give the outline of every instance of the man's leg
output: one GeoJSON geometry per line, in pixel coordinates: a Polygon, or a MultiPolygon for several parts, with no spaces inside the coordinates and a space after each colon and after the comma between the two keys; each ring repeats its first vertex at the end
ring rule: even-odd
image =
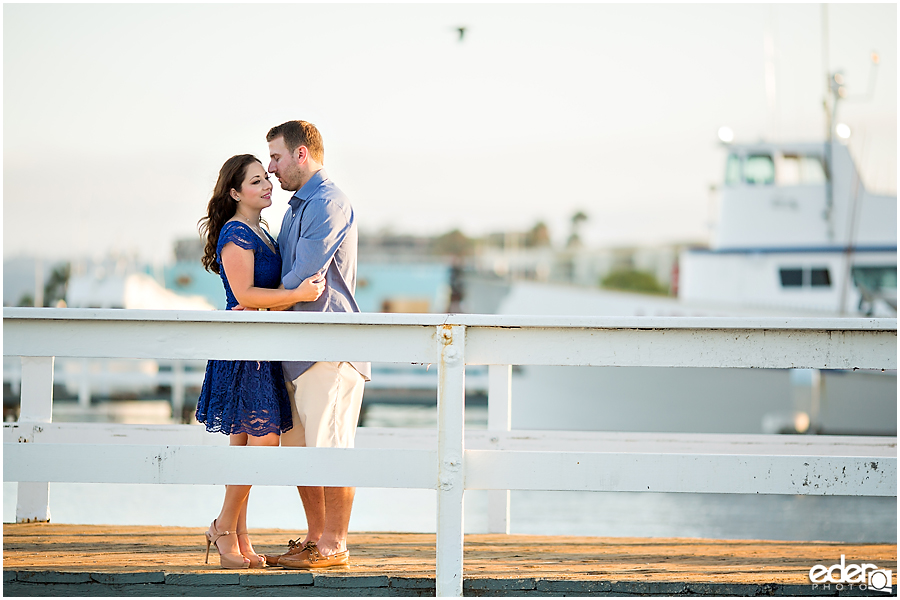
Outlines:
{"type": "Polygon", "coordinates": [[[323,487],[307,486],[299,486],[297,487],[306,516],[307,522],[307,534],[301,545],[304,546],[309,542],[318,543],[325,529],[326,513],[325,509],[326,503],[323,487]]]}
{"type": "MultiPolygon", "coordinates": [[[[306,411],[298,409],[298,403],[302,404],[310,392],[304,378],[309,373],[309,369],[295,381],[286,380],[286,385],[291,404],[293,428],[281,435],[281,446],[307,447],[306,430],[307,416],[306,411]],[[302,383],[299,390],[297,386],[302,383]]],[[[325,502],[322,487],[308,486],[297,486],[307,521],[307,534],[299,547],[305,546],[309,542],[317,542],[321,536],[325,526],[325,502]]]]}
{"type": "MultiPolygon", "coordinates": [[[[349,363],[320,362],[314,365],[292,383],[294,403],[304,428],[305,445],[309,447],[353,447],[362,399],[364,379],[349,363]]],[[[307,487],[297,486],[306,512],[309,529],[307,540],[316,542],[320,553],[326,556],[346,549],[346,541],[355,488],[349,487],[307,487]]]]}
{"type": "MultiPolygon", "coordinates": [[[[336,447],[353,447],[361,406],[364,384],[364,378],[348,363],[339,363],[336,417],[337,429],[333,436],[336,447]]],[[[320,552],[325,556],[346,550],[346,542],[355,491],[355,487],[326,487],[324,491],[326,515],[325,529],[318,545],[320,552]]]]}
{"type": "Polygon", "coordinates": [[[352,487],[325,487],[324,491],[325,507],[325,527],[324,532],[317,544],[320,553],[325,556],[346,550],[346,544],[353,501],[356,489],[352,487]]]}

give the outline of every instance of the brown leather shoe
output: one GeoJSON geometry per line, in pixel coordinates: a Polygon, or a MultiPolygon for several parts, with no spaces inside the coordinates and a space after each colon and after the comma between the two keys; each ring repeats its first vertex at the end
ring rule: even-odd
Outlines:
{"type": "Polygon", "coordinates": [[[297,555],[305,551],[310,546],[315,544],[312,542],[308,542],[304,545],[300,545],[300,537],[296,540],[288,540],[288,550],[285,554],[276,555],[264,554],[265,561],[268,566],[279,566],[279,560],[285,557],[297,555]]]}
{"type": "Polygon", "coordinates": [[[345,565],[349,564],[349,551],[347,550],[326,556],[320,554],[315,544],[311,543],[300,553],[293,556],[286,556],[279,560],[278,565],[286,569],[311,569],[331,567],[345,565]]]}

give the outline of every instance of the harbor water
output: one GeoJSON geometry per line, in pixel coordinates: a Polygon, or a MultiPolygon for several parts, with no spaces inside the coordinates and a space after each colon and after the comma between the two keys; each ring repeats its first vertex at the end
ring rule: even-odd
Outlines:
{"type": "MultiPolygon", "coordinates": [[[[542,535],[633,537],[674,537],[887,543],[897,542],[897,498],[859,497],[599,492],[553,492],[511,491],[511,533],[542,535]]],[[[223,497],[223,486],[196,485],[80,484],[50,483],[50,514],[53,523],[182,526],[205,528],[217,513],[223,497]]],[[[358,488],[350,525],[351,531],[435,532],[436,528],[436,492],[429,490],[358,488]]],[[[256,486],[251,493],[248,520],[249,528],[280,528],[298,532],[305,529],[305,520],[296,488],[256,486]]],[[[434,406],[374,404],[366,409],[367,426],[424,427],[437,424],[434,406]]],[[[465,494],[465,531],[472,534],[487,532],[487,492],[473,489],[465,494]]],[[[15,522],[17,483],[3,483],[3,522],[15,522]]],[[[486,408],[474,406],[467,408],[467,428],[485,428],[486,408]]]]}

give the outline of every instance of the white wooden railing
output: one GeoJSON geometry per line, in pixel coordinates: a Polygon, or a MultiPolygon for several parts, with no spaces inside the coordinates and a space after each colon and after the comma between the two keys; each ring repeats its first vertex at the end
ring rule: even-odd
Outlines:
{"type": "MultiPolygon", "coordinates": [[[[68,394],[77,389],[78,406],[88,410],[96,394],[113,395],[116,391],[143,392],[144,396],[152,395],[156,398],[165,399],[157,389],[168,386],[173,418],[180,421],[189,388],[200,388],[205,376],[206,360],[136,361],[120,361],[113,370],[109,370],[109,360],[92,358],[54,360],[54,384],[66,386],[68,394]]],[[[366,390],[412,390],[422,393],[437,391],[437,370],[429,371],[414,365],[389,365],[377,364],[372,366],[376,375],[366,386],[366,390]]],[[[9,387],[12,394],[19,396],[21,381],[21,366],[18,356],[3,360],[3,383],[9,387]]],[[[486,394],[488,389],[488,373],[486,368],[476,367],[467,369],[465,386],[467,393],[486,394]]]]}
{"type": "Polygon", "coordinates": [[[491,530],[508,531],[508,490],[580,490],[896,496],[896,438],[866,437],[649,434],[511,431],[511,365],[642,366],[846,369],[897,369],[896,319],[796,319],[532,317],[480,315],[432,315],[40,309],[4,309],[4,356],[22,356],[20,419],[4,426],[3,481],[18,481],[17,520],[49,520],[48,482],[235,484],[424,488],[437,490],[436,593],[440,596],[462,596],[464,489],[488,489],[491,530]],[[434,364],[438,370],[438,431],[360,428],[355,449],[228,447],[198,426],[174,425],[143,426],[52,422],[53,357],[152,358],[159,359],[348,360],[434,364]],[[488,431],[464,432],[465,365],[489,365],[488,431]]]}

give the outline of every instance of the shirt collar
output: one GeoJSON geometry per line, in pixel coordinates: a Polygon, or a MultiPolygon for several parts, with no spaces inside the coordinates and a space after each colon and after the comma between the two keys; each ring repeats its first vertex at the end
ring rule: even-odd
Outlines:
{"type": "Polygon", "coordinates": [[[294,194],[290,200],[291,206],[295,209],[303,202],[309,199],[318,187],[328,179],[327,174],[323,168],[318,171],[298,190],[294,194]]]}

